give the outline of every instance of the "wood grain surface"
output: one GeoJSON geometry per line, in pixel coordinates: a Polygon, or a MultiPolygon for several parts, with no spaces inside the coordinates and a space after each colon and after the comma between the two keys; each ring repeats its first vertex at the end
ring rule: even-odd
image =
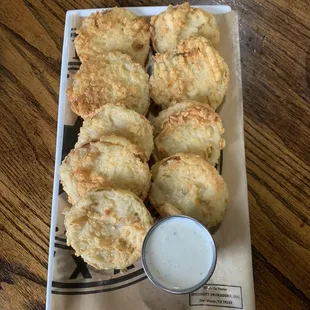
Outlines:
{"type": "MultiPolygon", "coordinates": [[[[240,24],[245,122],[246,154],[256,300],[257,309],[277,310],[294,309],[310,309],[310,160],[310,2],[306,0],[265,0],[255,1],[242,0],[238,1],[196,1],[191,4],[229,4],[239,13],[240,24]]],[[[0,0],[0,11],[0,172],[0,309],[44,309],[50,220],[56,132],[60,67],[65,14],[70,9],[123,6],[167,5],[165,1],[71,1],[0,0]]]]}

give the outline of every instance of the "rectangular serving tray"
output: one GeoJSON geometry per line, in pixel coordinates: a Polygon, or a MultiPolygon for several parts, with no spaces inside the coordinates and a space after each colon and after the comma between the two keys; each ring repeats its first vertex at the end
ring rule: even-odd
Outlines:
{"type": "MultiPolygon", "coordinates": [[[[230,200],[226,215],[220,227],[214,236],[218,249],[218,262],[216,270],[210,282],[195,294],[184,297],[166,295],[151,286],[139,264],[127,269],[128,273],[124,276],[115,270],[109,277],[115,280],[108,282],[106,274],[98,272],[90,268],[86,274],[82,272],[74,278],[71,278],[79,263],[72,259],[73,252],[66,244],[63,222],[62,209],[67,205],[66,196],[62,191],[59,181],[58,171],[62,160],[74,145],[81,123],[71,110],[66,97],[66,90],[71,81],[72,75],[77,71],[80,64],[75,52],[73,43],[76,29],[80,26],[82,19],[97,11],[106,9],[75,10],[67,12],[66,16],[63,45],[60,84],[56,152],[51,221],[47,288],[46,301],[46,309],[83,309],[91,304],[90,309],[107,309],[112,307],[116,309],[125,309],[117,294],[128,294],[138,303],[132,308],[137,309],[143,309],[154,300],[161,300],[163,307],[178,309],[187,305],[188,309],[219,309],[223,307],[238,309],[255,309],[251,251],[244,144],[242,88],[239,43],[238,15],[228,6],[211,6],[203,5],[198,7],[215,14],[219,24],[221,35],[221,41],[219,45],[219,52],[227,62],[229,66],[231,79],[225,101],[219,111],[224,123],[226,146],[222,155],[220,169],[222,174],[228,185],[230,200]],[[218,291],[225,292],[228,297],[223,294],[216,296],[218,291]],[[148,294],[140,293],[147,288],[148,294]]],[[[138,7],[126,8],[140,16],[150,17],[164,11],[168,7],[138,7]]]]}

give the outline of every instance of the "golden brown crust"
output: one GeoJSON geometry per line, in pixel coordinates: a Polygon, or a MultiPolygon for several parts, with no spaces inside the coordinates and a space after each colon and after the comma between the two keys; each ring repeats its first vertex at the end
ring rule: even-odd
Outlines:
{"type": "Polygon", "coordinates": [[[157,54],[154,58],[154,68],[153,73],[150,79],[151,96],[153,100],[164,108],[166,108],[178,102],[189,100],[194,100],[205,104],[209,104],[214,110],[222,103],[228,87],[229,77],[229,70],[225,61],[213,47],[209,45],[208,40],[202,37],[191,37],[181,41],[175,50],[161,54],[157,54]]]}
{"type": "Polygon", "coordinates": [[[146,114],[149,107],[149,95],[148,76],[142,66],[133,62],[129,56],[118,52],[109,52],[107,54],[85,59],[80,68],[74,76],[72,84],[67,90],[67,96],[71,104],[71,109],[78,115],[84,118],[90,117],[94,115],[106,104],[114,104],[118,103],[136,111],[141,114],[146,114]]]}
{"type": "Polygon", "coordinates": [[[189,5],[189,3],[185,3],[175,6],[169,5],[167,10],[158,15],[151,18],[150,26],[151,37],[153,46],[156,51],[162,53],[175,48],[181,40],[188,38],[190,36],[202,36],[208,39],[211,45],[215,47],[219,41],[220,35],[217,23],[215,17],[211,14],[199,8],[194,8],[189,5]]]}
{"type": "Polygon", "coordinates": [[[107,104],[93,117],[85,119],[80,130],[78,141],[76,147],[82,146],[86,143],[93,141],[98,141],[102,136],[114,134],[118,136],[123,137],[135,144],[144,152],[145,156],[148,160],[153,150],[153,129],[149,121],[142,115],[121,105],[115,105],[107,104]]]}
{"type": "Polygon", "coordinates": [[[64,160],[59,170],[60,178],[62,185],[68,196],[70,203],[76,203],[80,197],[86,195],[89,191],[113,187],[111,188],[129,189],[143,199],[147,196],[150,184],[150,179],[151,175],[147,163],[143,162],[144,154],[136,145],[124,138],[112,135],[103,137],[97,142],[91,142],[80,147],[72,150],[64,160]]]}
{"type": "Polygon", "coordinates": [[[129,191],[117,189],[106,189],[95,192],[90,192],[69,209],[65,210],[65,223],[67,239],[67,244],[73,247],[77,256],[82,256],[85,262],[93,266],[98,269],[124,269],[132,264],[140,257],[143,239],[153,223],[153,219],[141,200],[136,195],[129,191]]]}
{"type": "Polygon", "coordinates": [[[186,100],[188,101],[184,101],[176,103],[163,110],[152,120],[152,124],[154,128],[154,137],[156,137],[162,130],[169,117],[172,115],[174,115],[179,112],[188,108],[194,107],[197,106],[205,106],[204,104],[196,101],[186,100]]]}
{"type": "Polygon", "coordinates": [[[175,212],[176,208],[183,214],[195,218],[204,224],[208,228],[216,226],[222,220],[225,213],[228,199],[228,193],[227,186],[223,178],[219,175],[218,171],[199,156],[191,154],[178,153],[163,160],[155,164],[152,168],[152,179],[153,181],[149,195],[150,202],[160,213],[163,209],[166,213],[169,209],[175,212]],[[167,204],[170,208],[166,208],[167,204]]]}
{"type": "Polygon", "coordinates": [[[149,25],[143,17],[139,17],[130,11],[123,8],[112,8],[114,9],[94,13],[83,20],[82,25],[77,31],[78,36],[74,40],[76,50],[82,62],[88,57],[91,56],[91,57],[113,51],[118,51],[129,55],[136,62],[144,66],[148,55],[150,38],[149,25]]]}
{"type": "MultiPolygon", "coordinates": [[[[190,153],[198,155],[202,157],[212,165],[216,164],[220,156],[220,151],[225,147],[225,141],[222,136],[224,132],[224,128],[220,117],[211,107],[198,105],[190,106],[187,107],[169,115],[162,123],[162,129],[158,136],[155,139],[155,157],[159,160],[177,153],[190,153]]],[[[176,104],[174,107],[180,104],[176,104]]]]}

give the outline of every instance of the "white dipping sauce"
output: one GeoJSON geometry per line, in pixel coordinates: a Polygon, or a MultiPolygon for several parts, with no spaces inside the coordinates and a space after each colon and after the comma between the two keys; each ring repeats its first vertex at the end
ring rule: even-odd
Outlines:
{"type": "Polygon", "coordinates": [[[191,218],[183,217],[171,217],[160,222],[149,232],[149,236],[146,238],[144,246],[144,266],[151,279],[165,289],[174,291],[190,289],[204,281],[213,271],[216,258],[215,246],[211,236],[201,225],[191,218]]]}

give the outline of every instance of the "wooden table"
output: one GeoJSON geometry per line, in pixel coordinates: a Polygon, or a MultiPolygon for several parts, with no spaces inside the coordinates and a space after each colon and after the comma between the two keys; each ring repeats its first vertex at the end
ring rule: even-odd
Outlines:
{"type": "MultiPolygon", "coordinates": [[[[309,227],[310,203],[310,133],[310,17],[309,0],[271,0],[251,1],[241,0],[237,1],[200,1],[211,4],[228,4],[239,12],[243,77],[247,169],[251,225],[253,258],[257,309],[310,309],[310,231],[309,227]]],[[[151,1],[68,1],[2,0],[0,6],[0,86],[1,90],[0,123],[0,198],[1,202],[0,229],[0,309],[44,309],[54,160],[60,67],[64,22],[66,10],[82,8],[145,5],[164,5],[169,2],[151,1]]]]}

